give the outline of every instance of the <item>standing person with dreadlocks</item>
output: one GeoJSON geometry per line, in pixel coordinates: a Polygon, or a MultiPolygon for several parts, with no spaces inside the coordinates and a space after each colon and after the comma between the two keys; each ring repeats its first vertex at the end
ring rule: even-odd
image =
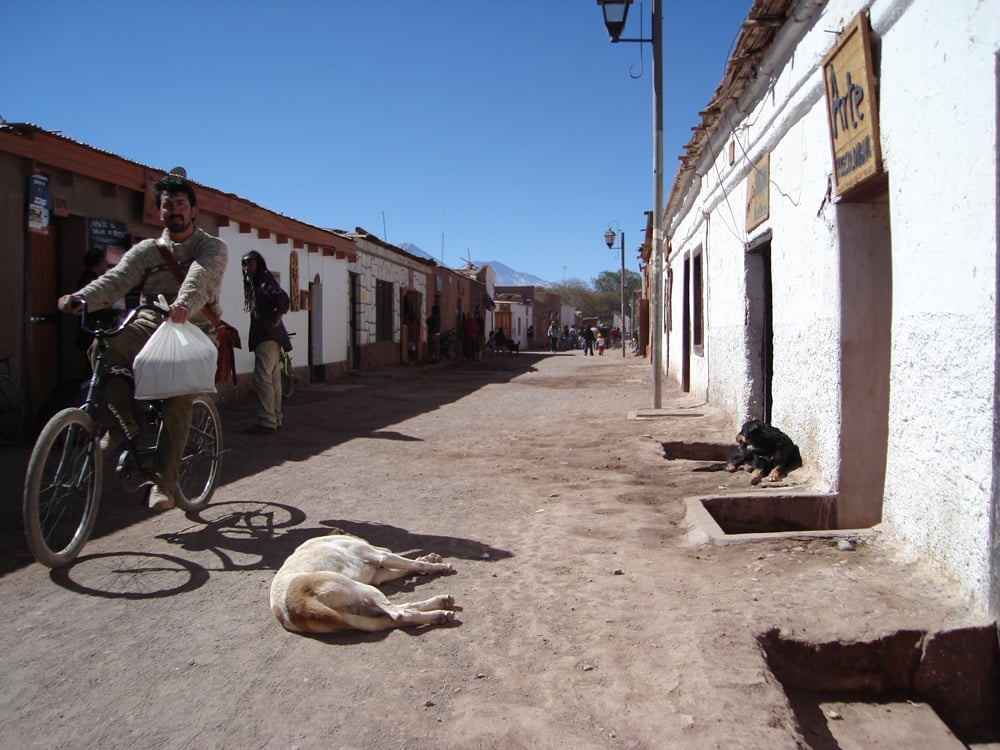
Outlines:
{"type": "Polygon", "coordinates": [[[264,259],[257,251],[252,251],[243,256],[242,263],[245,309],[250,315],[249,347],[255,356],[254,385],[258,401],[258,412],[257,423],[245,431],[249,435],[270,435],[282,427],[282,399],[280,365],[280,350],[288,351],[292,349],[290,338],[282,321],[283,315],[288,311],[290,303],[289,297],[268,270],[264,259]]]}

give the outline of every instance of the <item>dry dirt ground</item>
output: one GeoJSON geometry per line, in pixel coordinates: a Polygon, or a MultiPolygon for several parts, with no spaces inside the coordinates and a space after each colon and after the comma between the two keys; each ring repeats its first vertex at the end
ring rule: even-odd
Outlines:
{"type": "Polygon", "coordinates": [[[137,496],[124,494],[109,471],[98,529],[76,564],[53,572],[27,560],[18,512],[26,451],[5,449],[0,479],[6,488],[2,531],[0,741],[1,748],[442,748],[797,748],[940,746],[953,739],[907,694],[894,703],[852,702],[851,696],[808,696],[799,711],[771,669],[762,643],[788,637],[803,642],[806,657],[822,644],[884,640],[900,632],[924,633],[987,625],[950,584],[879,532],[838,546],[837,539],[783,537],[748,544],[693,546],[688,543],[684,497],[748,491],[748,474],[692,473],[698,461],[664,458],[663,441],[732,442],[734,428],[708,407],[667,389],[662,414],[628,418],[652,404],[649,364],[617,353],[585,358],[580,353],[524,354],[471,364],[391,369],[304,389],[285,405],[285,430],[273,439],[242,435],[254,416],[249,402],[223,408],[227,446],[223,482],[211,506],[200,514],[147,512],[137,496]],[[458,569],[453,577],[412,579],[388,589],[395,601],[453,593],[459,610],[453,626],[315,638],[284,632],[268,611],[268,588],[275,570],[299,543],[336,526],[409,556],[437,551],[458,569]],[[920,743],[906,739],[918,727],[920,743]]]}

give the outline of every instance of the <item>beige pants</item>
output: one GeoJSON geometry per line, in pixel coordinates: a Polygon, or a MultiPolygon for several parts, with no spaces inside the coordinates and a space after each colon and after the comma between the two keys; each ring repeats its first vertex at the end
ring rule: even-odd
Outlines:
{"type": "MultiPolygon", "coordinates": [[[[157,483],[163,490],[176,491],[179,466],[190,428],[193,396],[185,395],[162,400],[163,431],[160,436],[154,463],[154,471],[159,477],[157,483]]],[[[119,334],[109,339],[105,361],[109,367],[126,367],[131,369],[134,358],[159,325],[145,318],[136,318],[119,334]]],[[[104,381],[105,423],[113,432],[121,434],[123,426],[133,436],[139,429],[135,423],[129,383],[124,377],[110,376],[104,381]]],[[[90,350],[92,363],[96,361],[97,345],[96,340],[90,350]]]]}
{"type": "Polygon", "coordinates": [[[274,429],[280,428],[282,424],[282,394],[280,364],[281,345],[274,341],[264,341],[254,349],[255,359],[255,367],[253,381],[258,401],[257,424],[274,429]]]}

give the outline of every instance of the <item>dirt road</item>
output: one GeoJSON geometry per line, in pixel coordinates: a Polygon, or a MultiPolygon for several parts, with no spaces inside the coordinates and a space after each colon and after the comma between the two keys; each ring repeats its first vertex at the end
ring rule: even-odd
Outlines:
{"type": "Polygon", "coordinates": [[[53,572],[27,561],[17,519],[24,451],[7,451],[0,476],[5,485],[0,670],[0,748],[635,748],[826,748],[836,729],[809,729],[768,667],[759,637],[770,630],[814,642],[874,639],[904,630],[929,631],[983,623],[953,587],[881,536],[838,547],[835,540],[780,539],[763,543],[694,547],[686,543],[684,496],[748,490],[747,475],[693,473],[694,461],[664,459],[661,442],[679,440],[731,441],[733,428],[708,407],[667,392],[666,417],[628,420],[628,412],[650,406],[650,369],[642,359],[525,353],[469,365],[399,368],[302,390],[286,406],[284,431],[272,439],[242,435],[254,416],[250,403],[223,408],[227,446],[223,482],[210,508],[200,514],[152,513],[116,488],[110,472],[97,533],[73,567],[53,572]],[[335,526],[407,555],[438,552],[458,569],[454,577],[413,579],[388,590],[397,601],[452,593],[460,609],[454,626],[313,638],[286,633],[272,618],[266,601],[273,572],[298,544],[335,526]]]}

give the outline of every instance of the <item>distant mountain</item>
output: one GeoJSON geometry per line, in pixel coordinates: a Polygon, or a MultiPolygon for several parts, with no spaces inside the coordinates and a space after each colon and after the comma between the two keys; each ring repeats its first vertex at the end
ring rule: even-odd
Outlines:
{"type": "MultiPolygon", "coordinates": [[[[527,286],[550,287],[551,283],[533,275],[517,271],[504,264],[497,261],[477,261],[472,262],[477,266],[490,265],[496,272],[495,286],[527,286]]],[[[441,261],[414,244],[405,242],[400,243],[399,247],[410,254],[431,259],[439,262],[441,261]]]]}
{"type": "Polygon", "coordinates": [[[437,258],[436,258],[419,247],[411,243],[403,242],[405,243],[400,243],[399,247],[405,251],[411,254],[431,259],[439,262],[437,258]]]}
{"type": "Polygon", "coordinates": [[[519,286],[550,287],[551,283],[531,274],[519,272],[500,262],[499,261],[473,261],[477,266],[490,265],[496,272],[495,286],[519,286]]]}

